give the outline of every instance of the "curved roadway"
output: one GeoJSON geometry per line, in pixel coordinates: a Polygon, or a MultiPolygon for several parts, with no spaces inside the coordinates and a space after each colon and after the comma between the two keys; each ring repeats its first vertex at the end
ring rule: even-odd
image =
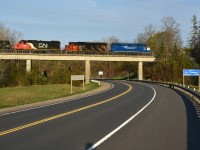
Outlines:
{"type": "Polygon", "coordinates": [[[170,150],[200,150],[200,126],[199,117],[197,112],[198,107],[193,103],[189,101],[187,97],[175,90],[155,85],[150,85],[124,81],[122,82],[109,81],[114,84],[114,88],[108,91],[95,95],[64,103],[36,109],[0,116],[0,150],[21,150],[25,149],[32,150],[45,150],[43,149],[53,150],[57,149],[62,150],[87,150],[92,149],[101,150],[170,150]]]}

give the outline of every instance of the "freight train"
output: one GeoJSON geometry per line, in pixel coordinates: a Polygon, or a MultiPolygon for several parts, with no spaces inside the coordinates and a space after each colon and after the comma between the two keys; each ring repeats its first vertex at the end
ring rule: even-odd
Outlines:
{"type": "Polygon", "coordinates": [[[59,52],[66,53],[70,53],[89,54],[104,54],[117,53],[121,54],[134,53],[151,53],[150,47],[149,49],[146,44],[128,43],[111,43],[111,47],[108,47],[108,43],[100,42],[69,42],[68,46],[66,44],[64,49],[61,49],[61,45],[60,41],[48,41],[28,40],[22,40],[16,43],[12,47],[9,41],[1,40],[0,41],[0,51],[7,50],[5,51],[11,50],[17,52],[22,52],[49,53],[59,52]]]}

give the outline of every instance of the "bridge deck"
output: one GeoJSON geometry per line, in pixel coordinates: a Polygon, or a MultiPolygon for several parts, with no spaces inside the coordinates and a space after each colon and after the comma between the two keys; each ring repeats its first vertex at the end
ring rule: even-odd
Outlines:
{"type": "Polygon", "coordinates": [[[156,61],[156,58],[153,56],[148,56],[130,55],[87,55],[63,54],[38,54],[16,53],[1,53],[0,55],[0,59],[9,59],[26,60],[78,60],[83,61],[87,60],[94,61],[128,61],[145,62],[152,62],[156,61]]]}

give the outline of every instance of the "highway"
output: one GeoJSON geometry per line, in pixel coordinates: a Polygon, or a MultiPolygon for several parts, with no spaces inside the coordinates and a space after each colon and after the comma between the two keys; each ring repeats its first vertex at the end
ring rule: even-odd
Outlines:
{"type": "Polygon", "coordinates": [[[87,150],[168,150],[200,150],[200,123],[199,106],[191,101],[183,94],[178,91],[169,88],[151,84],[146,84],[124,81],[108,81],[115,86],[111,89],[102,93],[59,104],[39,108],[0,116],[0,150],[87,150]]]}

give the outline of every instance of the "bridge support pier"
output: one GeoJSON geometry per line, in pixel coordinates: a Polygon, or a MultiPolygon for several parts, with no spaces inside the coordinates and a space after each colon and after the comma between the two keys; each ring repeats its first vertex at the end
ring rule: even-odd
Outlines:
{"type": "Polygon", "coordinates": [[[138,64],[138,80],[143,80],[143,62],[140,61],[138,64]]]}
{"type": "Polygon", "coordinates": [[[31,60],[26,60],[26,70],[27,72],[31,72],[31,60]]]}
{"type": "Polygon", "coordinates": [[[90,82],[90,76],[91,72],[90,67],[90,60],[86,60],[85,63],[85,80],[86,84],[89,84],[90,82]]]}

